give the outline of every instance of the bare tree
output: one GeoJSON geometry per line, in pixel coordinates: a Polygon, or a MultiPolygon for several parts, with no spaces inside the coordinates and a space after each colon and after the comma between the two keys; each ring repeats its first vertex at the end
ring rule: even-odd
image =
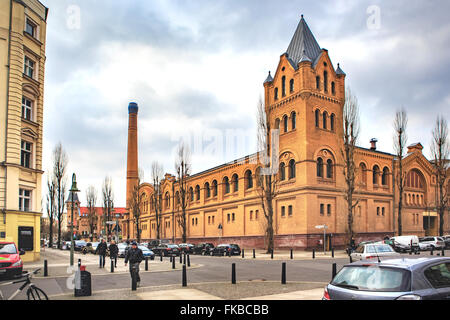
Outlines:
{"type": "Polygon", "coordinates": [[[111,212],[114,207],[114,196],[112,188],[112,179],[109,177],[105,177],[102,188],[103,213],[103,223],[105,232],[107,236],[107,239],[109,239],[111,235],[112,225],[106,222],[111,221],[111,212]]]}
{"type": "Polygon", "coordinates": [[[52,173],[50,173],[47,177],[47,185],[48,191],[46,201],[47,199],[47,213],[49,221],[49,230],[48,228],[49,236],[49,246],[52,247],[53,245],[53,240],[54,224],[56,216],[57,216],[56,211],[57,210],[56,205],[56,189],[55,191],[56,183],[54,177],[52,173]]]}
{"type": "Polygon", "coordinates": [[[279,160],[278,143],[279,132],[278,129],[272,130],[270,122],[270,110],[265,108],[261,98],[260,97],[257,107],[257,131],[258,153],[259,160],[262,162],[262,168],[258,168],[255,173],[258,193],[261,202],[262,210],[265,220],[264,224],[265,228],[264,232],[265,234],[267,253],[270,253],[274,248],[274,200],[277,196],[279,179],[278,174],[278,164],[279,160]]]}
{"type": "Polygon", "coordinates": [[[53,153],[53,177],[55,185],[56,190],[57,208],[56,212],[58,223],[58,248],[62,247],[61,246],[61,228],[63,216],[65,199],[65,195],[67,187],[66,184],[67,180],[66,173],[68,161],[67,155],[60,142],[58,145],[54,148],[53,153]]]}
{"type": "Polygon", "coordinates": [[[151,172],[153,183],[154,191],[151,196],[151,200],[153,204],[155,211],[156,227],[157,235],[157,239],[161,239],[161,226],[162,204],[162,197],[161,182],[163,178],[164,171],[163,170],[163,166],[158,162],[156,161],[152,163],[151,172]]]}
{"type": "Polygon", "coordinates": [[[396,155],[398,167],[396,180],[395,178],[399,194],[398,205],[397,223],[398,225],[398,235],[402,235],[402,210],[404,190],[406,179],[406,172],[404,172],[403,163],[405,155],[404,151],[407,143],[406,129],[408,121],[406,111],[402,108],[401,110],[396,112],[396,116],[394,122],[394,148],[396,155]]]}
{"type": "Polygon", "coordinates": [[[341,151],[343,162],[343,171],[345,183],[344,198],[346,200],[347,210],[347,231],[348,243],[351,244],[351,241],[354,237],[353,221],[354,221],[353,212],[354,214],[354,208],[358,205],[359,201],[354,197],[355,191],[356,170],[355,161],[355,154],[356,146],[359,134],[360,125],[359,116],[359,107],[357,97],[352,94],[351,90],[347,87],[343,112],[343,145],[341,151]]]}
{"type": "Polygon", "coordinates": [[[187,181],[191,170],[191,160],[189,147],[182,141],[180,141],[177,152],[177,157],[175,161],[175,169],[177,173],[178,197],[178,201],[174,201],[178,204],[179,209],[176,215],[177,223],[181,229],[182,233],[182,242],[186,244],[187,234],[187,219],[186,214],[188,203],[188,185],[187,181]]]}
{"type": "Polygon", "coordinates": [[[446,119],[442,116],[438,116],[436,120],[435,126],[432,132],[433,139],[432,140],[431,150],[433,158],[433,163],[437,180],[437,201],[436,206],[439,216],[439,235],[443,237],[444,229],[444,213],[448,203],[448,185],[449,181],[447,179],[450,166],[450,161],[449,157],[450,153],[450,145],[448,139],[448,127],[446,119]]]}
{"type": "Polygon", "coordinates": [[[88,223],[90,236],[90,240],[92,243],[95,230],[96,225],[97,227],[98,218],[96,212],[97,195],[97,191],[94,186],[91,185],[87,188],[86,193],[86,203],[88,211],[88,223]]]}
{"type": "Polygon", "coordinates": [[[128,207],[130,208],[136,229],[136,239],[138,243],[139,243],[141,239],[140,216],[141,218],[143,199],[143,194],[141,194],[140,190],[140,186],[143,175],[144,174],[142,169],[139,169],[139,172],[137,182],[132,191],[131,197],[129,200],[128,207]]]}

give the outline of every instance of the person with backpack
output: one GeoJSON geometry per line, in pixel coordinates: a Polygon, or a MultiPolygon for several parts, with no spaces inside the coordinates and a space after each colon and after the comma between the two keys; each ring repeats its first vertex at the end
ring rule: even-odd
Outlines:
{"type": "Polygon", "coordinates": [[[136,286],[139,287],[140,285],[139,267],[140,263],[144,260],[144,256],[142,250],[137,247],[137,244],[134,240],[131,244],[131,248],[127,251],[125,258],[125,267],[129,261],[130,263],[129,268],[132,279],[134,274],[136,278],[136,286]]]}

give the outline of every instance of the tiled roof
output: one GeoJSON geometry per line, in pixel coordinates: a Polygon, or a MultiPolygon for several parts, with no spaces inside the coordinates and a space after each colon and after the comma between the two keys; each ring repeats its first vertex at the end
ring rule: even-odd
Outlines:
{"type": "MultiPolygon", "coordinates": [[[[113,214],[117,214],[118,213],[122,215],[128,212],[126,208],[114,208],[113,214]]],[[[103,214],[103,207],[95,207],[95,212],[97,216],[102,216],[103,214]]],[[[88,207],[80,207],[80,214],[83,215],[87,215],[88,213],[88,207]]]]}

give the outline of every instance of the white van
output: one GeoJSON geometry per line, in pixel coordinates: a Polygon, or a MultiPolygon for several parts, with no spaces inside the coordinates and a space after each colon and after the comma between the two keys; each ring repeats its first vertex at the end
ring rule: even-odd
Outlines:
{"type": "Polygon", "coordinates": [[[412,249],[414,252],[418,252],[420,247],[419,246],[419,240],[418,236],[413,235],[410,235],[406,236],[401,236],[391,237],[393,238],[389,239],[393,241],[394,249],[399,252],[406,252],[411,250],[411,243],[412,245],[412,249]]]}

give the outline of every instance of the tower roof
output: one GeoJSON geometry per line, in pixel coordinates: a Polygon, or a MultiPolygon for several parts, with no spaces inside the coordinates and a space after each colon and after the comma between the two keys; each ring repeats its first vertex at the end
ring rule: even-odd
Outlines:
{"type": "Polygon", "coordinates": [[[340,67],[340,66],[339,62],[337,65],[336,74],[339,75],[344,75],[344,76],[346,75],[342,70],[340,67]]]}
{"type": "MultiPolygon", "coordinates": [[[[76,192],[74,193],[73,194],[73,201],[76,202],[80,202],[76,192]]],[[[72,191],[70,191],[69,194],[68,198],[66,202],[72,202],[72,191]]]]}
{"type": "Polygon", "coordinates": [[[271,75],[270,70],[268,76],[264,82],[265,83],[274,81],[273,80],[273,79],[271,75]]]}
{"type": "Polygon", "coordinates": [[[295,66],[302,60],[303,56],[308,57],[311,61],[315,61],[320,55],[322,51],[320,47],[302,15],[299,23],[291,41],[287,50],[288,57],[294,62],[295,66]]]}

